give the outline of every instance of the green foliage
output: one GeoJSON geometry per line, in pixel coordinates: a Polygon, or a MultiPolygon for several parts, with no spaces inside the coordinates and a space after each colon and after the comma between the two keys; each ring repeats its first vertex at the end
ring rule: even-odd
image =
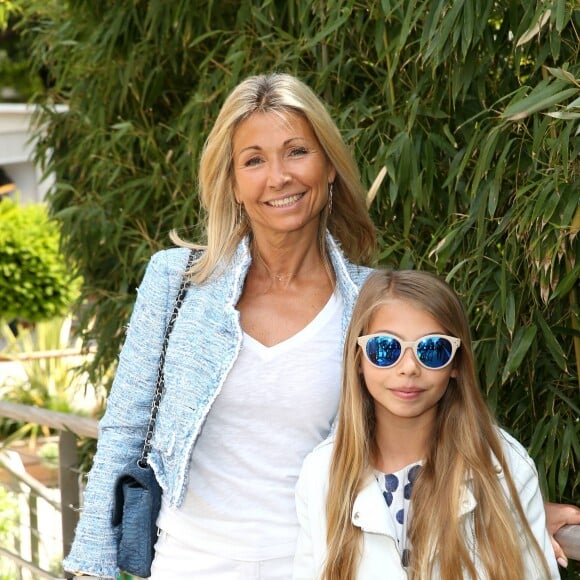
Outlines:
{"type": "Polygon", "coordinates": [[[30,78],[30,64],[25,60],[15,60],[6,50],[0,49],[0,85],[1,87],[0,100],[5,101],[27,101],[35,90],[39,90],[41,86],[40,80],[35,77],[30,78]]]}
{"type": "Polygon", "coordinates": [[[41,77],[34,73],[29,61],[30,49],[27,42],[22,39],[18,32],[18,24],[21,18],[24,8],[22,1],[0,0],[0,101],[9,101],[26,102],[36,93],[43,90],[41,77]]]}
{"type": "MultiPolygon", "coordinates": [[[[81,356],[66,356],[75,352],[81,353],[81,339],[72,332],[72,318],[68,316],[38,323],[32,327],[19,326],[16,337],[6,323],[0,323],[0,337],[6,345],[2,351],[2,357],[18,359],[22,374],[6,373],[0,384],[0,399],[6,401],[44,408],[49,410],[80,415],[99,414],[103,404],[99,397],[86,383],[86,378],[82,377],[82,362],[86,359],[81,356]],[[35,357],[39,353],[48,353],[47,357],[35,357]]],[[[26,424],[0,418],[0,437],[4,446],[15,440],[30,436],[33,440],[39,433],[48,436],[51,432],[47,427],[34,424],[26,424]]]]}
{"type": "Polygon", "coordinates": [[[16,1],[12,0],[0,0],[0,32],[7,28],[10,17],[17,14],[21,12],[22,8],[16,1]]]}
{"type": "Polygon", "coordinates": [[[9,321],[15,318],[31,322],[47,319],[58,315],[67,310],[78,296],[79,283],[72,275],[59,248],[60,233],[57,223],[49,218],[46,206],[39,204],[32,204],[21,206],[9,199],[5,199],[0,204],[0,319],[9,321]]]}
{"type": "Polygon", "coordinates": [[[199,1],[195,6],[184,0],[118,0],[112,3],[78,2],[47,6],[30,27],[37,66],[47,66],[56,82],[51,99],[70,105],[65,115],[47,108],[42,117],[48,130],[38,155],[54,150],[47,167],[58,176],[50,200],[52,212],[63,225],[66,253],[77,260],[84,279],[83,295],[93,297],[83,324],[87,340],[95,339],[100,347],[92,370],[98,377],[116,358],[139,281],[152,251],[168,246],[170,228],[199,239],[200,212],[196,192],[196,167],[205,137],[227,93],[246,75],[276,70],[298,74],[323,97],[357,156],[365,183],[369,186],[384,167],[387,173],[370,207],[381,236],[380,264],[427,269],[445,275],[463,296],[472,320],[482,386],[501,423],[531,447],[550,498],[573,500],[579,487],[578,361],[580,354],[577,295],[578,261],[578,121],[580,114],[578,47],[579,14],[570,1],[411,0],[407,2],[339,0],[199,1]]]}
{"type": "MultiPolygon", "coordinates": [[[[2,485],[0,485],[0,546],[10,550],[14,549],[14,545],[15,535],[18,536],[19,519],[18,498],[16,493],[10,491],[2,485]]],[[[17,573],[15,570],[15,565],[3,557],[0,561],[0,580],[10,580],[14,578],[17,573]]]]}

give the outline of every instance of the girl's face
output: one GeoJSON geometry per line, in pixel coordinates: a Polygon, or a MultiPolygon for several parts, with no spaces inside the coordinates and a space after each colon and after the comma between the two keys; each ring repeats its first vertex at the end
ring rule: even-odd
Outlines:
{"type": "Polygon", "coordinates": [[[300,115],[288,113],[282,116],[272,113],[254,113],[240,124],[234,133],[233,146],[234,190],[237,202],[243,204],[255,235],[291,232],[311,227],[317,232],[321,213],[328,200],[328,187],[335,177],[335,170],[326,157],[309,123],[300,115]]]}
{"type": "MultiPolygon", "coordinates": [[[[453,362],[442,369],[427,369],[419,364],[412,349],[408,348],[397,363],[387,368],[378,368],[370,363],[361,352],[361,368],[367,388],[375,403],[376,421],[391,421],[395,418],[413,420],[421,420],[421,425],[435,418],[437,405],[447,389],[449,379],[457,375],[453,362]]],[[[365,334],[384,333],[392,334],[404,341],[413,341],[430,334],[447,334],[446,329],[429,313],[406,301],[393,299],[376,311],[365,334]]]]}

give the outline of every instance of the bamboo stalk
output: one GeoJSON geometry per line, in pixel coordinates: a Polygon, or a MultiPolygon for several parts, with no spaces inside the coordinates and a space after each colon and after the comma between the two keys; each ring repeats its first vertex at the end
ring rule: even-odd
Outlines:
{"type": "MultiPolygon", "coordinates": [[[[571,323],[574,330],[578,331],[579,327],[574,315],[578,303],[577,296],[577,288],[575,284],[571,289],[569,293],[570,310],[571,314],[571,323]]],[[[576,333],[573,338],[574,344],[576,362],[577,374],[579,389],[580,391],[580,338],[576,333]]],[[[578,207],[573,218],[571,226],[571,235],[573,239],[576,236],[580,235],[580,207],[578,207]]],[[[570,270],[572,266],[569,259],[566,262],[567,269],[570,270]]]]}

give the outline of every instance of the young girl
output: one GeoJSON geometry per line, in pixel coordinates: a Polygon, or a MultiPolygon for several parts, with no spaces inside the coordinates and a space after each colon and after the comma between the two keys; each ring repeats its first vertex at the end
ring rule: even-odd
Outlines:
{"type": "Polygon", "coordinates": [[[341,401],[336,435],[307,456],[296,490],[297,511],[301,527],[294,567],[294,580],[452,579],[525,580],[560,578],[545,525],[544,508],[534,463],[519,443],[495,425],[478,387],[466,313],[454,291],[438,277],[420,271],[379,271],[371,275],[360,292],[345,343],[341,401]]]}

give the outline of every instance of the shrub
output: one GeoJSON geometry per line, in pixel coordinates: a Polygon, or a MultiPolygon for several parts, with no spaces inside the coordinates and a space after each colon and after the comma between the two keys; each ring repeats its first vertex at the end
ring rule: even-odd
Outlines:
{"type": "Polygon", "coordinates": [[[72,303],[77,296],[79,285],[59,250],[59,230],[56,222],[49,219],[46,207],[41,204],[30,204],[22,207],[8,198],[0,202],[0,319],[8,320],[17,319],[34,322],[52,318],[63,313],[72,303]]]}

